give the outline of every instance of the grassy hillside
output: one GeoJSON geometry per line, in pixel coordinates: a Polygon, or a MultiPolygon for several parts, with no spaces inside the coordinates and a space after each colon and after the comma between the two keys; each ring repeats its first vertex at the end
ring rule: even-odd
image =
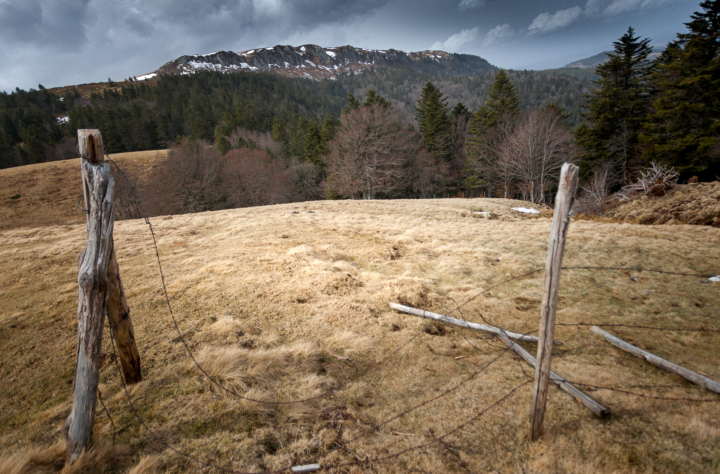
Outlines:
{"type": "MultiPolygon", "coordinates": [[[[241,209],[153,219],[169,293],[179,328],[198,361],[219,385],[254,400],[308,400],[289,405],[266,405],[235,397],[209,382],[193,365],[165,305],[150,235],[143,221],[121,221],[115,225],[115,243],[142,360],[144,381],[129,391],[137,413],[128,407],[106,333],[100,392],[114,423],[99,405],[96,420],[97,448],[82,461],[87,473],[135,468],[134,472],[211,472],[168,449],[166,445],[222,468],[256,472],[316,462],[324,466],[343,464],[330,472],[712,472],[720,469],[720,397],[613,348],[578,323],[717,330],[718,286],[698,274],[719,274],[720,229],[696,226],[646,226],[574,221],[570,228],[564,266],[646,267],[699,275],[690,277],[621,270],[566,270],[563,274],[556,338],[564,344],[554,350],[553,369],[609,408],[613,416],[601,421],[557,388],[550,388],[545,437],[531,445],[527,439],[532,370],[488,335],[435,324],[390,310],[386,303],[394,301],[521,332],[537,331],[543,273],[524,274],[544,266],[550,218],[529,218],[509,209],[523,202],[490,200],[327,201],[241,209]],[[474,219],[471,211],[495,212],[495,220],[474,219]]],[[[59,472],[64,451],[58,431],[70,410],[76,340],[77,256],[85,241],[85,226],[81,223],[0,230],[0,378],[0,472],[59,472]]],[[[674,362],[720,380],[718,357],[719,332],[664,331],[612,326],[607,330],[674,362]]],[[[533,353],[537,345],[522,343],[533,353]]]]}
{"type": "MultiPolygon", "coordinates": [[[[5,229],[26,226],[33,226],[65,224],[73,224],[84,222],[85,218],[81,207],[82,189],[81,185],[80,158],[69,160],[25,166],[0,170],[0,229],[5,229]]],[[[139,176],[143,176],[151,168],[158,158],[167,154],[167,150],[133,152],[110,155],[123,169],[139,176]]]]}

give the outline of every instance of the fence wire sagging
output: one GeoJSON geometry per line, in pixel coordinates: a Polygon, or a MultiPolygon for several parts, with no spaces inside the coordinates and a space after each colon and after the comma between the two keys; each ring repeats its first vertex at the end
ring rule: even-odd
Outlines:
{"type": "MultiPolygon", "coordinates": [[[[519,393],[520,389],[530,384],[533,378],[532,371],[518,358],[512,355],[512,350],[493,336],[470,338],[471,329],[460,329],[463,340],[478,353],[486,355],[478,344],[479,340],[492,354],[489,360],[470,371],[458,383],[427,397],[405,409],[375,423],[358,435],[344,440],[331,451],[323,454],[324,459],[334,453],[347,457],[356,457],[351,461],[334,461],[310,467],[303,471],[291,464],[280,469],[259,471],[269,473],[282,472],[311,472],[315,470],[340,470],[354,466],[369,466],[397,459],[412,452],[425,450],[433,446],[442,446],[446,439],[458,433],[519,393]],[[523,380],[488,403],[481,410],[440,434],[433,434],[431,442],[419,443],[412,446],[399,448],[394,453],[378,453],[360,458],[352,450],[352,445],[362,439],[371,436],[393,422],[425,408],[454,393],[471,382],[477,380],[500,361],[509,357],[515,361],[523,380]]],[[[332,398],[348,386],[382,370],[403,350],[422,339],[424,330],[417,331],[403,343],[391,350],[378,361],[369,365],[354,376],[316,396],[294,400],[267,400],[248,397],[226,387],[221,384],[201,366],[178,324],[168,292],[154,228],[149,218],[143,217],[152,237],[153,251],[162,283],[162,296],[172,321],[172,325],[188,356],[207,382],[230,396],[260,404],[275,405],[295,404],[323,398],[332,398]]],[[[207,468],[230,473],[246,473],[222,466],[210,456],[200,457],[176,448],[159,433],[148,426],[125,384],[115,352],[115,334],[111,331],[113,354],[126,401],[133,416],[143,428],[158,444],[180,456],[207,468]]],[[[629,396],[667,402],[698,403],[720,402],[720,397],[666,397],[635,391],[640,390],[688,389],[688,385],[660,385],[606,386],[580,380],[566,380],[571,384],[581,389],[619,393],[629,396]]],[[[451,298],[439,298],[432,303],[441,307],[445,315],[451,315],[467,322],[464,309],[479,298],[493,290],[515,282],[538,276],[545,269],[536,269],[503,280],[459,302],[451,298]]],[[[586,321],[575,323],[558,322],[556,326],[581,328],[592,326],[631,330],[706,333],[719,333],[720,329],[712,327],[665,327],[647,324],[615,324],[604,321],[586,321]]],[[[612,266],[563,266],[563,271],[642,272],[689,278],[707,278],[712,275],[677,272],[670,270],[612,266]]],[[[536,333],[538,329],[526,329],[511,328],[527,336],[536,333]]],[[[475,315],[489,325],[496,326],[493,321],[476,311],[475,315]]],[[[104,409],[112,424],[114,445],[116,427],[111,415],[103,403],[104,409]]],[[[118,165],[107,157],[135,190],[136,188],[118,165]]],[[[567,357],[577,351],[564,349],[567,357]]],[[[634,360],[630,355],[622,354],[625,359],[634,360]]],[[[460,362],[456,359],[455,363],[460,367],[460,362]]],[[[605,343],[598,341],[598,347],[605,343]]]]}

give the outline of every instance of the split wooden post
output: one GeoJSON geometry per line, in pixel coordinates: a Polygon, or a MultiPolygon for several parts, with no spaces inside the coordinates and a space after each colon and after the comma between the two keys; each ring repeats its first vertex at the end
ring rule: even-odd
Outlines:
{"type": "MultiPolygon", "coordinates": [[[[126,384],[131,385],[142,381],[140,358],[135,340],[134,329],[130,315],[130,310],[126,300],[114,246],[114,240],[111,234],[111,255],[108,269],[109,285],[109,296],[107,304],[107,310],[108,320],[117,345],[118,355],[121,367],[126,384]]],[[[79,129],[78,134],[79,149],[83,160],[98,164],[104,163],[104,150],[100,131],[95,129],[79,129]]],[[[87,187],[84,185],[85,206],[87,210],[87,187]]]]}
{"type": "Polygon", "coordinates": [[[108,296],[108,278],[107,271],[112,249],[114,183],[108,164],[103,164],[102,154],[97,152],[103,148],[99,132],[79,130],[78,135],[80,142],[82,179],[87,216],[87,243],[79,258],[79,270],[78,341],[72,410],[64,425],[64,432],[66,440],[66,464],[71,464],[77,459],[83,450],[91,447],[101,353],[102,334],[108,296]]]}
{"type": "Polygon", "coordinates": [[[570,217],[570,211],[578,182],[578,167],[567,162],[562,166],[558,192],[556,197],[553,220],[549,239],[542,299],[540,328],[536,368],[530,416],[530,441],[536,441],[541,437],[546,404],[548,386],[550,375],[551,361],[559,286],[563,255],[570,217]]]}

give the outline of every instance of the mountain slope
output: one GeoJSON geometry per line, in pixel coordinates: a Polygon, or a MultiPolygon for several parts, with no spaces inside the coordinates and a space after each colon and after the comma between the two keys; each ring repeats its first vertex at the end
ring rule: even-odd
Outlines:
{"type": "Polygon", "coordinates": [[[374,67],[408,67],[416,71],[436,75],[473,75],[493,72],[498,69],[476,55],[452,54],[440,51],[425,51],[409,53],[393,49],[385,50],[370,50],[348,46],[325,48],[315,45],[305,45],[297,47],[286,45],[278,45],[271,48],[263,48],[240,52],[220,51],[202,55],[186,55],[164,64],[156,71],[136,78],[141,80],[151,78],[157,75],[180,74],[190,74],[203,70],[219,71],[224,73],[242,71],[265,71],[283,75],[313,78],[333,78],[339,74],[346,74],[374,67]]]}

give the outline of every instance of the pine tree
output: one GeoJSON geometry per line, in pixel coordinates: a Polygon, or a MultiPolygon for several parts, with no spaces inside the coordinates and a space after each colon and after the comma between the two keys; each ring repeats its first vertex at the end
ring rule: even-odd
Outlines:
{"type": "Polygon", "coordinates": [[[514,115],[520,112],[520,97],[516,89],[509,79],[505,70],[501,68],[497,74],[494,81],[489,90],[488,95],[488,99],[485,107],[487,111],[482,113],[487,121],[486,125],[491,126],[502,117],[514,115]]]}
{"type": "Polygon", "coordinates": [[[352,93],[350,93],[349,92],[347,101],[348,101],[347,105],[343,108],[343,113],[348,113],[360,107],[360,102],[356,99],[352,93]]]}
{"type": "Polygon", "coordinates": [[[650,146],[645,156],[648,161],[655,160],[672,167],[686,175],[696,174],[711,180],[720,173],[720,70],[720,0],[705,0],[700,5],[702,10],[693,14],[691,22],[687,23],[688,33],[680,34],[674,42],[670,43],[659,59],[656,72],[653,77],[653,83],[659,92],[653,105],[654,110],[645,123],[646,130],[641,139],[650,146]]]}
{"type": "Polygon", "coordinates": [[[391,105],[385,98],[376,93],[376,91],[371,88],[368,92],[365,102],[362,105],[365,107],[370,107],[375,104],[379,104],[383,107],[387,108],[391,105]]]}
{"type": "Polygon", "coordinates": [[[582,165],[582,173],[585,177],[595,168],[606,162],[612,163],[616,173],[626,179],[629,172],[639,169],[638,135],[647,114],[651,99],[650,79],[653,67],[648,57],[652,50],[649,46],[650,39],[641,39],[634,34],[634,29],[630,27],[626,33],[614,43],[614,52],[608,55],[608,60],[595,69],[599,79],[593,82],[598,86],[595,92],[587,96],[586,111],[581,115],[589,122],[580,126],[576,132],[577,141],[584,153],[584,161],[582,165]]]}
{"type": "Polygon", "coordinates": [[[452,122],[448,113],[447,100],[439,90],[429,81],[425,86],[417,102],[416,115],[423,144],[429,152],[439,159],[448,160],[452,149],[451,144],[452,122]]]}
{"type": "Polygon", "coordinates": [[[304,139],[305,148],[304,149],[304,155],[305,159],[317,165],[321,165],[322,139],[320,128],[315,120],[310,120],[308,123],[304,139]]]}
{"type": "Polygon", "coordinates": [[[455,118],[461,115],[468,116],[468,118],[471,114],[470,110],[461,102],[458,102],[454,108],[452,110],[451,114],[453,118],[455,118]]]}
{"type": "Polygon", "coordinates": [[[485,188],[492,196],[493,186],[502,179],[496,175],[497,146],[504,138],[504,134],[511,129],[520,112],[520,98],[516,89],[509,79],[505,70],[500,69],[497,74],[493,83],[490,88],[487,102],[472,115],[468,128],[468,138],[466,142],[467,154],[469,158],[466,185],[471,188],[485,188]]]}

